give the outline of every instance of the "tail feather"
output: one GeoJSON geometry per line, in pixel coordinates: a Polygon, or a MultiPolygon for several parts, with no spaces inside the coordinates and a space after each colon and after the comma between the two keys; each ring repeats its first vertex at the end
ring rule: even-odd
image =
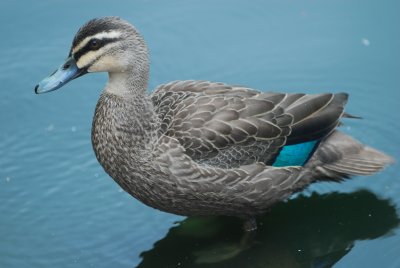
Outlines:
{"type": "Polygon", "coordinates": [[[343,118],[358,119],[363,119],[362,117],[353,115],[346,112],[344,112],[342,116],[343,118]]]}
{"type": "Polygon", "coordinates": [[[388,164],[394,161],[393,160],[381,152],[369,147],[363,147],[358,153],[353,155],[345,156],[341,159],[331,164],[325,164],[324,168],[341,173],[351,175],[370,175],[379,171],[384,168],[388,164]]]}
{"type": "Polygon", "coordinates": [[[326,179],[339,181],[345,178],[355,175],[371,175],[381,170],[389,164],[395,162],[392,158],[377,150],[367,146],[365,146],[354,139],[338,131],[335,131],[321,143],[313,156],[307,164],[308,167],[313,168],[322,176],[326,179]]]}

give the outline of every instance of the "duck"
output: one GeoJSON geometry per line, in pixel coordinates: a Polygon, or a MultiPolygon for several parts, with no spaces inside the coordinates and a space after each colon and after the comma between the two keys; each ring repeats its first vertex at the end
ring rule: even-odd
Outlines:
{"type": "Polygon", "coordinates": [[[190,80],[175,81],[160,85],[149,94],[148,87],[150,65],[148,48],[142,36],[132,24],[118,17],[104,17],[93,19],[84,24],[75,35],[66,61],[54,72],[39,83],[34,90],[37,94],[53,91],[60,88],[72,80],[89,73],[108,72],[108,82],[100,95],[95,109],[92,126],[91,139],[96,158],[106,172],[125,191],[148,206],[165,212],[186,216],[231,216],[243,219],[244,231],[252,231],[257,229],[256,217],[266,212],[275,204],[284,200],[315,182],[324,181],[338,182],[356,175],[370,175],[378,172],[393,161],[391,157],[358,141],[338,130],[343,118],[355,118],[344,111],[349,95],[345,93],[324,93],[318,94],[266,92],[244,87],[217,82],[190,80]]]}

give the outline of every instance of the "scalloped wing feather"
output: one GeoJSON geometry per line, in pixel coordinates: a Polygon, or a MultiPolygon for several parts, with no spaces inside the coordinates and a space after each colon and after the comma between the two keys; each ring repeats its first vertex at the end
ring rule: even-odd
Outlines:
{"type": "Polygon", "coordinates": [[[283,145],[298,143],[321,138],[327,135],[337,127],[347,99],[347,94],[320,94],[316,95],[294,94],[286,94],[273,92],[263,93],[242,86],[231,86],[221,83],[215,83],[204,81],[191,81],[176,81],[157,87],[151,96],[161,123],[160,135],[165,135],[176,138],[185,149],[186,154],[201,163],[227,168],[258,162],[270,163],[283,145]]]}

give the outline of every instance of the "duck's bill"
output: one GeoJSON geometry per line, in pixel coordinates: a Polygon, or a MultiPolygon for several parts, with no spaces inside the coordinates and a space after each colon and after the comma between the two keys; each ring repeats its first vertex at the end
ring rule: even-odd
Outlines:
{"type": "Polygon", "coordinates": [[[62,65],[54,72],[49,76],[42,80],[35,88],[35,93],[37,94],[49,92],[58,89],[63,86],[70,81],[86,73],[87,73],[86,69],[81,69],[77,67],[75,59],[73,57],[69,57],[63,65],[62,65]]]}

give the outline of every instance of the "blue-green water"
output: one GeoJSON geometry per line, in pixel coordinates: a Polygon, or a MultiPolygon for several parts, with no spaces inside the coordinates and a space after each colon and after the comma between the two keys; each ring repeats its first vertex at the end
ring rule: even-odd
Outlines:
{"type": "Polygon", "coordinates": [[[116,14],[134,23],[147,40],[151,53],[151,73],[150,88],[175,79],[202,79],[244,85],[262,90],[277,90],[291,92],[347,92],[351,95],[346,111],[361,116],[365,120],[347,120],[341,130],[368,144],[384,151],[396,159],[400,159],[400,121],[398,117],[400,90],[400,17],[398,13],[400,6],[397,1],[287,1],[232,1],[228,0],[178,1],[77,1],[47,1],[1,1],[0,10],[0,195],[0,267],[328,267],[400,267],[400,232],[398,228],[400,200],[400,167],[398,162],[380,173],[369,177],[358,177],[340,184],[321,183],[313,185],[301,195],[278,205],[269,213],[259,219],[262,224],[255,238],[243,237],[239,222],[233,219],[219,218],[187,219],[155,210],[145,206],[125,193],[104,172],[96,160],[90,144],[91,119],[98,96],[107,79],[106,74],[88,75],[72,82],[57,92],[38,96],[33,93],[33,86],[58,66],[66,57],[73,37],[79,26],[90,18],[116,14]]]}

